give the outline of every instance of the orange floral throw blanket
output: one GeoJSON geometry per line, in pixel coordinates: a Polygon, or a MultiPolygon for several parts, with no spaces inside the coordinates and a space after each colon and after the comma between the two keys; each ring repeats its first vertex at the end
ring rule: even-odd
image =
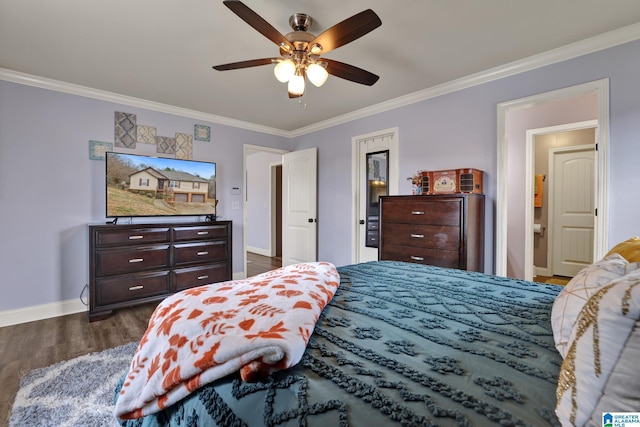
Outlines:
{"type": "Polygon", "coordinates": [[[324,262],[291,265],[246,279],[212,284],[185,290],[168,297],[156,308],[137,350],[116,403],[115,414],[121,419],[133,419],[157,412],[179,401],[200,387],[239,370],[243,380],[250,382],[259,380],[273,372],[291,367],[299,362],[321,312],[333,296],[339,284],[339,274],[332,264],[324,262]]]}

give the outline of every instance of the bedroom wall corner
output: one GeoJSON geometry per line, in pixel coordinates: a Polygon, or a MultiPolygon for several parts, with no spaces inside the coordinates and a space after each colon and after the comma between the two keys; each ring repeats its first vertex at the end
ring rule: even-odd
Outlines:
{"type": "MultiPolygon", "coordinates": [[[[173,135],[177,132],[194,133],[194,123],[203,123],[201,116],[190,117],[128,105],[111,102],[0,79],[0,209],[0,269],[3,273],[0,315],[5,322],[38,320],[41,314],[46,317],[66,314],[83,310],[79,297],[88,280],[88,224],[105,222],[105,204],[104,161],[89,159],[89,141],[114,141],[114,111],[135,113],[140,123],[156,126],[158,135],[173,135]]],[[[211,141],[200,141],[193,149],[193,159],[217,162],[218,167],[217,186],[220,219],[233,220],[233,277],[243,274],[243,208],[234,209],[232,201],[243,196],[232,193],[232,187],[242,187],[243,142],[250,141],[256,144],[278,148],[288,148],[289,141],[286,137],[205,121],[211,128],[211,141]]],[[[120,148],[116,151],[155,155],[154,144],[137,144],[136,149],[120,148]]],[[[160,221],[164,219],[136,218],[133,223],[160,221]]],[[[175,217],[175,222],[194,220],[175,217]]]]}

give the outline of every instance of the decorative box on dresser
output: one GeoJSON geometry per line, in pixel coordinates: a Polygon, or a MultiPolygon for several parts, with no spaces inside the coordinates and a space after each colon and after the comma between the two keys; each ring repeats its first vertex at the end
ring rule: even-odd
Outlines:
{"type": "Polygon", "coordinates": [[[380,197],[380,234],[379,259],[403,261],[482,272],[484,268],[484,194],[451,194],[445,195],[386,196],[380,197]]]}
{"type": "Polygon", "coordinates": [[[89,321],[105,319],[116,309],[160,300],[173,293],[189,288],[216,282],[232,280],[232,236],[231,221],[211,222],[140,224],[115,224],[89,225],[89,321]]]}

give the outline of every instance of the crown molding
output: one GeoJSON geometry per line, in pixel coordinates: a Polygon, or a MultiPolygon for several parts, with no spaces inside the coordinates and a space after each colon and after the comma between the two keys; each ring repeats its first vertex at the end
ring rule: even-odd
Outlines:
{"type": "Polygon", "coordinates": [[[283,130],[211,114],[147,100],[78,85],[37,76],[6,69],[0,67],[0,80],[2,80],[75,95],[129,106],[142,108],[150,110],[203,121],[284,137],[290,137],[289,132],[283,130]]]}
{"type": "Polygon", "coordinates": [[[17,83],[76,95],[175,115],[287,138],[293,138],[352,121],[471,87],[581,56],[640,39],[640,23],[637,23],[520,60],[464,77],[439,85],[386,101],[304,127],[292,131],[288,131],[192,110],[123,95],[0,68],[0,79],[17,83]]]}
{"type": "Polygon", "coordinates": [[[355,111],[292,131],[292,138],[355,120],[401,107],[485,83],[557,63],[640,39],[640,22],[628,26],[529,57],[451,81],[355,111]]]}

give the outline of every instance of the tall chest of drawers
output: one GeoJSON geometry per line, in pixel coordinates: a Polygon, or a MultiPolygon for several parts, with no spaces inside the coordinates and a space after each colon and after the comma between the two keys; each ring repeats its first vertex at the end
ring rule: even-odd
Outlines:
{"type": "Polygon", "coordinates": [[[380,198],[380,234],[379,259],[403,261],[482,272],[484,268],[484,194],[453,194],[451,195],[385,196],[380,198]]]}
{"type": "Polygon", "coordinates": [[[232,270],[231,221],[159,224],[89,225],[89,321],[100,320],[109,316],[113,310],[163,299],[170,294],[193,287],[215,282],[231,280],[232,270]]]}

